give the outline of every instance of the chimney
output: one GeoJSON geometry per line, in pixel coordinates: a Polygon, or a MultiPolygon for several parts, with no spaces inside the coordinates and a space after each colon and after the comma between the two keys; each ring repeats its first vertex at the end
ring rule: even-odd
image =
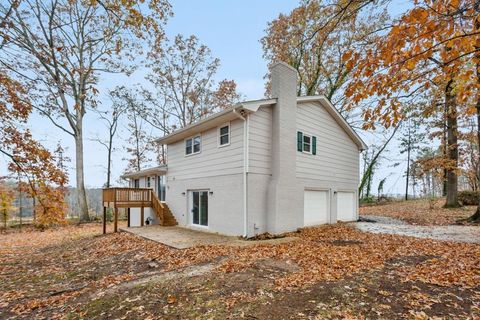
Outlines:
{"type": "Polygon", "coordinates": [[[297,73],[295,69],[283,62],[278,62],[271,67],[271,90],[272,98],[277,98],[277,103],[273,107],[271,170],[272,174],[269,190],[268,217],[268,229],[272,232],[277,233],[296,228],[301,225],[301,221],[297,221],[299,217],[303,216],[301,212],[303,204],[303,191],[297,187],[296,170],[296,157],[297,147],[296,120],[297,104],[296,100],[297,82],[297,73]]]}

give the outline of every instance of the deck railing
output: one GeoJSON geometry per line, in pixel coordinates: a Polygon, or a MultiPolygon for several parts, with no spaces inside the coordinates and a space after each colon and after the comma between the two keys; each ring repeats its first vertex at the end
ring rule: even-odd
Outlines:
{"type": "Polygon", "coordinates": [[[154,210],[157,214],[157,216],[159,219],[160,220],[159,222],[162,226],[164,223],[164,206],[154,192],[152,192],[151,195],[152,199],[151,203],[154,210]]]}
{"type": "Polygon", "coordinates": [[[103,202],[108,204],[109,203],[115,204],[120,207],[124,207],[133,204],[144,203],[145,206],[150,206],[152,199],[152,189],[146,188],[109,188],[107,189],[103,189],[103,202]]]}
{"type": "Polygon", "coordinates": [[[128,208],[128,221],[130,221],[130,208],[140,208],[140,216],[141,226],[144,226],[144,207],[151,207],[158,217],[160,225],[176,225],[176,220],[172,215],[166,204],[161,202],[155,193],[153,189],[145,188],[109,188],[107,189],[103,189],[103,204],[104,208],[103,227],[103,232],[106,233],[106,217],[107,207],[110,207],[114,209],[114,232],[117,232],[118,222],[118,208],[128,208]]]}
{"type": "MultiPolygon", "coordinates": [[[[141,224],[143,227],[144,217],[144,207],[153,207],[152,199],[155,195],[153,189],[145,188],[108,188],[103,190],[102,199],[104,208],[103,227],[103,233],[106,234],[106,217],[107,207],[112,207],[114,210],[114,232],[117,232],[118,226],[118,208],[126,208],[139,207],[141,210],[141,224]]],[[[128,216],[130,211],[128,208],[128,216]]],[[[127,221],[130,221],[129,216],[127,221]]]]}

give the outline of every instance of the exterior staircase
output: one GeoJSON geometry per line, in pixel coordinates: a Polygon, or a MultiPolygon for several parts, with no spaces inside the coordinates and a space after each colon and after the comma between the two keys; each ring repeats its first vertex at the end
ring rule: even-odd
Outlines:
{"type": "Polygon", "coordinates": [[[160,201],[154,191],[152,189],[151,193],[152,207],[156,214],[159,220],[159,224],[163,226],[173,226],[178,225],[178,223],[175,218],[170,209],[166,203],[160,201]]]}

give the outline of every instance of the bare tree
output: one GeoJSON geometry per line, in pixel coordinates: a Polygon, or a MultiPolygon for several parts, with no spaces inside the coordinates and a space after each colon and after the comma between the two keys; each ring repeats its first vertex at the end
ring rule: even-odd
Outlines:
{"type": "Polygon", "coordinates": [[[410,114],[408,118],[404,122],[404,127],[402,131],[402,135],[399,137],[400,147],[399,153],[402,154],[407,153],[407,163],[405,175],[406,180],[405,195],[405,200],[408,200],[408,194],[410,182],[409,179],[414,176],[409,172],[412,167],[412,161],[415,156],[415,152],[417,152],[420,148],[420,144],[425,135],[425,133],[421,131],[420,123],[416,115],[410,114]]]}
{"type": "Polygon", "coordinates": [[[154,92],[145,91],[144,95],[146,106],[141,113],[149,124],[160,131],[160,135],[165,135],[176,129],[189,125],[201,119],[238,101],[241,97],[236,91],[236,83],[231,80],[224,80],[216,84],[213,78],[220,64],[219,59],[213,58],[208,47],[199,43],[198,39],[193,35],[187,38],[177,35],[171,45],[167,45],[151,54],[150,66],[153,70],[146,78],[156,87],[154,92]]]}
{"type": "Polygon", "coordinates": [[[107,151],[107,174],[105,186],[107,188],[109,188],[111,184],[111,174],[112,158],[112,154],[114,150],[114,140],[116,136],[118,128],[119,121],[124,114],[127,110],[127,106],[124,102],[121,97],[121,90],[123,90],[123,87],[119,87],[114,90],[110,91],[109,95],[111,102],[111,108],[104,110],[97,109],[95,110],[104,124],[107,131],[107,139],[97,138],[93,140],[96,141],[102,145],[107,151]]]}
{"type": "Polygon", "coordinates": [[[144,168],[145,164],[151,161],[150,157],[150,153],[155,148],[151,134],[149,134],[147,124],[143,115],[146,109],[144,104],[133,89],[127,89],[123,87],[117,90],[117,98],[122,101],[125,106],[128,121],[127,125],[127,129],[130,134],[128,141],[129,145],[125,148],[130,157],[125,159],[129,162],[126,171],[138,171],[144,168]]]}
{"type": "Polygon", "coordinates": [[[402,126],[399,122],[398,126],[394,127],[391,132],[382,143],[381,145],[377,146],[372,146],[369,151],[365,152],[363,155],[364,166],[363,170],[363,174],[360,183],[359,189],[360,198],[364,198],[368,199],[370,196],[371,186],[373,179],[374,172],[379,163],[382,154],[386,149],[391,140],[393,139],[398,130],[402,126]]]}
{"type": "MultiPolygon", "coordinates": [[[[352,112],[347,107],[349,101],[345,94],[346,85],[351,79],[354,71],[347,67],[344,56],[354,48],[367,49],[372,43],[376,36],[375,31],[383,27],[389,18],[385,11],[373,10],[373,6],[367,6],[371,1],[313,1],[302,1],[298,7],[294,9],[288,14],[281,14],[275,19],[269,22],[265,35],[261,40],[263,55],[270,65],[283,60],[297,70],[299,79],[297,89],[297,96],[322,94],[327,97],[350,123],[355,122],[361,123],[359,110],[352,112]]],[[[269,91],[270,80],[267,84],[267,95],[269,91]]]]}
{"type": "Polygon", "coordinates": [[[78,190],[78,209],[82,220],[89,220],[84,181],[83,144],[83,133],[84,117],[88,107],[96,107],[97,84],[100,75],[106,72],[127,73],[133,70],[133,62],[147,46],[159,45],[163,35],[162,28],[166,18],[170,13],[170,4],[165,0],[148,2],[142,5],[134,1],[125,1],[109,0],[100,2],[72,0],[6,0],[0,4],[0,15],[7,17],[5,22],[7,26],[0,35],[4,44],[0,56],[0,62],[15,78],[26,86],[38,112],[49,119],[53,125],[74,139],[76,148],[76,186],[78,190]],[[8,14],[12,7],[13,12],[8,14]]]}

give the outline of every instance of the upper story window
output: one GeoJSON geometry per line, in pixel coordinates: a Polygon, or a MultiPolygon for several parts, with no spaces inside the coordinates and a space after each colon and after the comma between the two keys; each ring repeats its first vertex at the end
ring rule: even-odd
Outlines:
{"type": "Polygon", "coordinates": [[[134,179],[134,188],[137,188],[137,190],[140,186],[139,179],[134,179]]]}
{"type": "Polygon", "coordinates": [[[196,136],[185,140],[185,154],[188,155],[199,153],[201,150],[201,136],[199,135],[196,136]]]}
{"type": "Polygon", "coordinates": [[[225,146],[230,144],[230,123],[219,128],[219,146],[225,146]]]}
{"type": "Polygon", "coordinates": [[[150,188],[151,186],[151,177],[147,177],[147,188],[150,188]]]}
{"type": "Polygon", "coordinates": [[[305,134],[304,136],[303,134],[303,152],[307,153],[311,153],[311,136],[305,134]]]}
{"type": "Polygon", "coordinates": [[[308,153],[309,154],[316,155],[316,137],[308,134],[304,134],[303,132],[298,131],[297,134],[297,150],[300,152],[308,153]]]}

